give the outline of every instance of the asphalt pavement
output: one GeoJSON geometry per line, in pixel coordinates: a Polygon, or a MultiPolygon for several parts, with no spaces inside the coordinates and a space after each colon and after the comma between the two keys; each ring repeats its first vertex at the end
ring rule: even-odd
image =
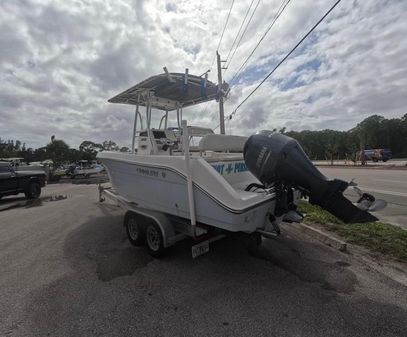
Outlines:
{"type": "Polygon", "coordinates": [[[0,336],[275,336],[405,336],[407,329],[407,279],[401,267],[398,279],[380,269],[386,262],[368,255],[361,257],[355,253],[341,253],[285,226],[281,237],[271,240],[264,239],[262,247],[250,255],[245,248],[243,237],[235,236],[214,243],[209,253],[195,260],[191,258],[190,246],[187,241],[173,248],[168,257],[159,260],[151,258],[143,248],[135,248],[129,244],[122,224],[124,211],[110,203],[98,204],[96,185],[57,184],[46,186],[41,200],[28,203],[21,198],[0,201],[4,209],[0,214],[0,336]],[[5,203],[18,204],[15,208],[5,209],[5,203]]]}
{"type": "MultiPolygon", "coordinates": [[[[319,166],[318,169],[325,175],[331,178],[337,178],[348,181],[354,180],[362,190],[367,192],[373,195],[377,198],[383,199],[388,202],[388,206],[381,211],[377,212],[377,216],[382,220],[401,226],[407,229],[407,170],[384,169],[374,168],[337,168],[323,167],[319,166]]],[[[346,193],[349,197],[355,199],[355,194],[350,188],[346,193]]]]}
{"type": "MultiPolygon", "coordinates": [[[[399,159],[392,159],[385,162],[380,161],[378,162],[368,161],[364,163],[368,167],[404,167],[404,169],[407,165],[407,159],[405,158],[401,158],[399,159]]],[[[332,165],[339,165],[354,166],[354,162],[347,160],[334,160],[332,165]]],[[[331,165],[331,161],[329,160],[316,160],[311,162],[315,163],[313,164],[326,166],[331,165]]],[[[358,166],[362,163],[358,162],[358,166]]]]}

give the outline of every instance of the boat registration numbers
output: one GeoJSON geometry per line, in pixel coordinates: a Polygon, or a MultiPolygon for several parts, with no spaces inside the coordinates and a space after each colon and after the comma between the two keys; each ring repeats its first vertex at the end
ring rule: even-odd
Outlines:
{"type": "Polygon", "coordinates": [[[195,258],[208,252],[209,252],[209,241],[207,240],[204,241],[199,243],[193,246],[192,247],[192,258],[195,258]]]}

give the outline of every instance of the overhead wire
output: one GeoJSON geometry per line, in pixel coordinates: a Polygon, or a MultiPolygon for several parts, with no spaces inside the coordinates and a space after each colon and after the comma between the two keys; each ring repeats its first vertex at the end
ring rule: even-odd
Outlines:
{"type": "MultiPolygon", "coordinates": [[[[258,0],[256,5],[244,29],[242,34],[239,39],[237,44],[233,52],[231,59],[230,59],[228,64],[230,65],[230,63],[232,60],[235,54],[238,47],[239,47],[242,40],[247,30],[258,7],[261,0],[258,0]]],[[[248,9],[244,18],[237,34],[230,50],[226,58],[226,60],[228,60],[230,53],[241,30],[247,17],[254,2],[254,0],[252,0],[252,1],[248,9]]],[[[205,107],[202,113],[205,114],[208,107],[208,103],[210,102],[207,102],[205,107]]],[[[212,63],[211,69],[212,69],[214,61],[212,63]]],[[[221,125],[219,124],[215,129],[219,127],[221,125]]],[[[225,74],[227,70],[227,66],[226,69],[224,73],[225,74]]],[[[233,8],[233,2],[232,4],[231,8],[232,6],[233,8]]]]}
{"type": "MultiPolygon", "coordinates": [[[[246,32],[259,5],[261,0],[258,0],[258,1],[247,23],[244,30],[239,39],[238,43],[237,43],[235,48],[224,73],[225,75],[229,68],[230,64],[233,59],[234,56],[242,41],[243,37],[244,37],[246,32]]],[[[253,0],[251,4],[250,8],[252,6],[253,2],[253,0]]],[[[229,54],[227,58],[228,60],[229,56],[229,54]]]]}
{"type": "MultiPolygon", "coordinates": [[[[223,30],[221,34],[221,35],[216,51],[218,51],[220,46],[226,29],[230,16],[235,0],[232,0],[232,1],[228,14],[223,30]]],[[[215,56],[210,69],[212,69],[213,66],[216,58],[216,54],[215,56]]]]}
{"type": "MultiPolygon", "coordinates": [[[[250,54],[233,77],[230,82],[231,83],[239,72],[243,68],[255,51],[267,34],[284,11],[286,7],[289,3],[292,0],[283,0],[278,9],[271,23],[267,28],[262,37],[258,42],[250,54]]],[[[241,40],[245,33],[248,27],[260,2],[260,0],[258,0],[258,2],[251,16],[239,41],[238,45],[240,44],[241,40]]],[[[225,120],[229,120],[232,118],[230,114],[229,116],[225,117],[225,120]]],[[[213,129],[215,130],[221,125],[219,124],[213,129]]],[[[206,105],[204,112],[206,112],[207,108],[207,106],[206,105]]],[[[233,54],[231,59],[232,59],[234,54],[233,54]]],[[[230,60],[229,62],[228,66],[229,64],[230,66],[230,60]]],[[[236,48],[234,52],[236,52],[236,48]]]]}
{"type": "MultiPolygon", "coordinates": [[[[230,81],[231,85],[234,80],[241,72],[248,62],[253,55],[256,50],[262,42],[272,28],[279,18],[284,11],[287,6],[290,2],[292,0],[283,0],[272,21],[265,31],[260,39],[252,50],[248,56],[236,72],[230,81]]],[[[240,79],[240,75],[237,79],[237,80],[240,79]]]]}
{"type": "MultiPolygon", "coordinates": [[[[227,17],[219,42],[217,47],[216,52],[218,52],[220,46],[229,20],[230,16],[234,3],[235,0],[232,0],[227,17]]],[[[206,102],[205,106],[202,111],[201,114],[205,114],[207,110],[209,102],[210,101],[206,102]]],[[[215,55],[210,68],[209,71],[211,71],[213,67],[214,63],[216,59],[216,53],[215,55]]]]}
{"type": "Polygon", "coordinates": [[[237,33],[230,49],[227,55],[226,60],[228,60],[231,53],[239,36],[243,26],[250,11],[253,4],[255,0],[252,0],[248,9],[247,9],[246,13],[237,33]]]}
{"type": "MultiPolygon", "coordinates": [[[[333,5],[318,21],[300,40],[290,51],[289,53],[285,55],[283,59],[270,71],[267,75],[249,94],[244,100],[240,102],[230,115],[225,118],[230,120],[236,113],[239,108],[250,98],[267,79],[278,69],[281,65],[302,43],[319,25],[333,10],[341,1],[342,0],[337,0],[333,5]]],[[[220,126],[218,126],[213,130],[215,130],[220,126]]]]}

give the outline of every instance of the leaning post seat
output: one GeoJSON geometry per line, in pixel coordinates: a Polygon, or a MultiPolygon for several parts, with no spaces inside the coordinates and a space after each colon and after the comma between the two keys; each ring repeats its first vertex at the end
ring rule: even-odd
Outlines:
{"type": "Polygon", "coordinates": [[[243,151],[244,145],[247,140],[247,137],[241,136],[230,135],[214,134],[209,134],[202,138],[199,143],[199,149],[201,152],[208,151],[221,152],[242,153],[243,151]]]}

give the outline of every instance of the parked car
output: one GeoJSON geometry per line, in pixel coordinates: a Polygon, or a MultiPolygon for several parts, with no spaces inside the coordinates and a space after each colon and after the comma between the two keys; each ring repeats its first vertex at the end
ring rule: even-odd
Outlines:
{"type": "Polygon", "coordinates": [[[41,188],[45,186],[46,178],[45,172],[41,171],[33,171],[17,170],[8,162],[0,162],[0,198],[10,195],[16,195],[23,192],[28,199],[34,199],[39,197],[41,193],[41,188]]]}

